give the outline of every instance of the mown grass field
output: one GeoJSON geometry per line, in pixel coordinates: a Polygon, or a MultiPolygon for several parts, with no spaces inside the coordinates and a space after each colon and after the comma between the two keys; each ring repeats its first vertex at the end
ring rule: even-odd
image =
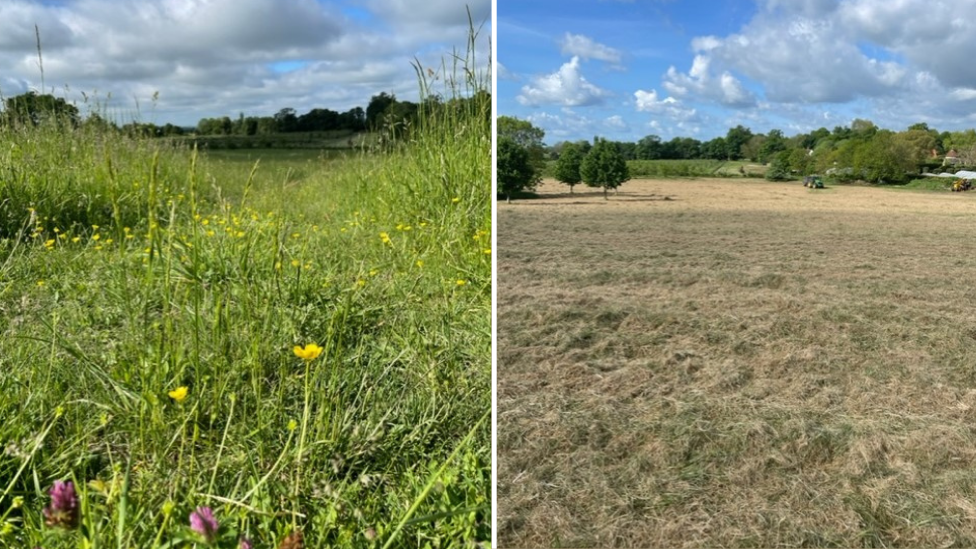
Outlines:
{"type": "Polygon", "coordinates": [[[795,183],[705,180],[630,180],[608,201],[592,190],[573,194],[551,180],[540,187],[541,199],[498,204],[498,546],[625,547],[923,547],[976,545],[976,316],[973,311],[976,241],[968,237],[976,195],[839,186],[813,192],[795,183]]]}
{"type": "Polygon", "coordinates": [[[383,155],[323,155],[302,151],[224,151],[199,155],[161,140],[131,140],[117,134],[54,127],[0,128],[0,547],[237,547],[243,537],[258,547],[278,547],[288,535],[301,530],[307,547],[466,547],[490,541],[491,273],[490,99],[434,118],[394,151],[383,155]],[[72,481],[80,497],[77,528],[46,524],[54,481],[72,481]],[[208,506],[221,526],[212,539],[191,530],[190,512],[208,506]],[[297,353],[313,343],[321,353],[297,353]]]}

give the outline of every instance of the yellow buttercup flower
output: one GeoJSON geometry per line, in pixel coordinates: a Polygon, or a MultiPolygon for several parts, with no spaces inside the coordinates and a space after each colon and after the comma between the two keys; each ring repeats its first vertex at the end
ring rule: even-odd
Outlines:
{"type": "Polygon", "coordinates": [[[318,357],[321,353],[323,349],[319,346],[313,343],[309,343],[303,348],[299,346],[294,346],[294,351],[295,355],[304,360],[309,361],[318,357]]]}
{"type": "Polygon", "coordinates": [[[180,387],[168,392],[168,396],[177,402],[181,402],[187,397],[188,393],[188,387],[184,386],[180,386],[180,387]]]}

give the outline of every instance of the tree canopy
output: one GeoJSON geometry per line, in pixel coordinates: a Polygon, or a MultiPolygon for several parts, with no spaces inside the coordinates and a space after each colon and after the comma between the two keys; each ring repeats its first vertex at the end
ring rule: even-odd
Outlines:
{"type": "MultiPolygon", "coordinates": [[[[665,141],[656,135],[647,135],[634,142],[611,141],[597,138],[592,146],[589,141],[563,142],[542,149],[541,156],[556,161],[549,172],[559,180],[572,185],[563,170],[572,158],[562,161],[572,143],[581,148],[584,157],[597,142],[604,143],[601,150],[613,148],[624,161],[639,160],[740,160],[765,164],[773,168],[771,177],[793,177],[821,173],[843,181],[859,180],[878,183],[905,182],[922,170],[942,171],[943,156],[954,149],[956,158],[951,164],[957,169],[976,169],[976,129],[940,132],[925,122],[916,123],[899,132],[881,128],[870,120],[854,119],[847,126],[823,127],[789,136],[776,127],[765,133],[753,132],[750,128],[740,125],[730,128],[726,134],[703,142],[691,137],[677,136],[665,141]]],[[[499,135],[507,135],[533,148],[538,146],[546,133],[529,122],[510,117],[499,117],[499,135]]],[[[581,170],[581,176],[586,183],[586,176],[581,170]]],[[[743,166],[738,172],[747,173],[743,166]]]]}
{"type": "Polygon", "coordinates": [[[517,193],[528,189],[532,189],[538,181],[538,176],[530,161],[528,150],[507,136],[499,138],[497,145],[496,167],[498,192],[504,195],[509,202],[512,196],[517,193]]]}
{"type": "Polygon", "coordinates": [[[517,144],[527,149],[540,148],[544,148],[543,139],[546,133],[542,129],[535,127],[531,122],[508,116],[499,116],[497,120],[497,133],[499,138],[505,137],[510,139],[517,144]]]}
{"type": "Polygon", "coordinates": [[[49,94],[37,94],[34,90],[24,94],[4,99],[4,110],[0,119],[3,123],[14,125],[21,124],[38,125],[46,121],[53,121],[75,125],[80,121],[78,108],[62,99],[49,94]]]}
{"type": "Polygon", "coordinates": [[[573,143],[565,143],[562,148],[561,153],[555,167],[554,175],[557,180],[570,186],[570,192],[573,193],[573,187],[582,181],[582,176],[580,170],[581,165],[584,155],[582,149],[579,144],[573,143]]]}
{"type": "Polygon", "coordinates": [[[597,138],[593,147],[583,159],[580,168],[583,181],[589,186],[603,188],[605,200],[609,189],[616,189],[624,182],[630,179],[629,170],[625,160],[618,150],[611,142],[597,138]]]}

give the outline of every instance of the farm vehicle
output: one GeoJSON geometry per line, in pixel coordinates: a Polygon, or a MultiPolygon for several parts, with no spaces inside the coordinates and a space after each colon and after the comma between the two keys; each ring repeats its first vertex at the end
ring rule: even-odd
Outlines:
{"type": "Polygon", "coordinates": [[[972,190],[973,186],[972,180],[966,179],[958,179],[953,182],[951,188],[952,192],[962,192],[972,190]]]}
{"type": "Polygon", "coordinates": [[[824,189],[823,179],[819,176],[805,176],[803,180],[803,186],[813,189],[824,189]]]}

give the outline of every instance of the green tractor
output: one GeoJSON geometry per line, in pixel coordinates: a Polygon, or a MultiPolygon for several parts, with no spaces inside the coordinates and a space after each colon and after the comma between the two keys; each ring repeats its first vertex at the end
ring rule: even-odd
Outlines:
{"type": "Polygon", "coordinates": [[[810,176],[805,176],[803,182],[803,186],[813,189],[823,189],[824,187],[823,181],[821,176],[812,175],[810,176]]]}

